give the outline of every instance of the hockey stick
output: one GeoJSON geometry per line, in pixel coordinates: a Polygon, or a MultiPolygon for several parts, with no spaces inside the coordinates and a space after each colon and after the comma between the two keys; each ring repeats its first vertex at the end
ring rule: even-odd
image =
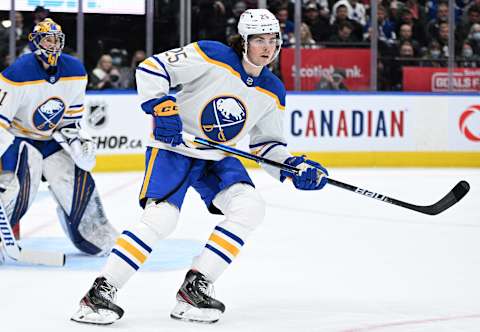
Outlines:
{"type": "Polygon", "coordinates": [[[14,260],[25,263],[53,266],[63,266],[65,263],[65,254],[56,252],[46,252],[26,250],[19,247],[12,230],[3,204],[0,200],[0,238],[3,246],[8,257],[14,260]]]}
{"type": "MultiPolygon", "coordinates": [[[[328,177],[328,184],[366,196],[387,203],[395,205],[429,215],[436,215],[444,211],[462,199],[468,192],[470,188],[469,183],[463,180],[456,184],[455,187],[436,203],[426,206],[415,205],[399,200],[371,191],[332,179],[328,177]]],[[[298,175],[301,170],[293,166],[287,164],[281,163],[234,148],[201,138],[196,137],[190,134],[182,133],[183,137],[187,140],[206,146],[249,159],[261,164],[266,164],[298,175]]]]}

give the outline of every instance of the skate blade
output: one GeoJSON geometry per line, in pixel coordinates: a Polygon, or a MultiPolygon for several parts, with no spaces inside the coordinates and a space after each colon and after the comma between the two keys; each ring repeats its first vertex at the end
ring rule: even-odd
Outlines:
{"type": "Polygon", "coordinates": [[[74,313],[70,319],[78,323],[90,324],[99,325],[110,325],[120,318],[116,313],[110,310],[100,309],[96,312],[87,306],[81,306],[76,313],[74,313]]]}
{"type": "Polygon", "coordinates": [[[191,322],[207,324],[217,323],[222,313],[220,310],[214,309],[203,309],[197,308],[187,303],[180,301],[178,301],[176,306],[172,311],[170,315],[171,318],[184,321],[191,322]]]}

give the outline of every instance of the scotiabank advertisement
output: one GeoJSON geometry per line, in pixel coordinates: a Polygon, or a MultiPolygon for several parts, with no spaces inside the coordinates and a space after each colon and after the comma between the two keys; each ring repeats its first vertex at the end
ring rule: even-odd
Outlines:
{"type": "MultiPolygon", "coordinates": [[[[418,67],[403,67],[403,91],[410,91],[437,92],[449,92],[448,72],[448,68],[418,67]]],[[[453,74],[453,91],[460,92],[476,92],[480,91],[480,69],[474,68],[455,68],[453,74]]]]}
{"type": "MultiPolygon", "coordinates": [[[[318,90],[341,90],[364,91],[369,90],[370,78],[370,50],[366,49],[301,49],[301,66],[300,70],[301,82],[301,90],[305,91],[318,90]]],[[[281,74],[287,90],[294,90],[295,67],[294,62],[294,54],[295,50],[291,48],[286,48],[281,50],[281,74]]]]}

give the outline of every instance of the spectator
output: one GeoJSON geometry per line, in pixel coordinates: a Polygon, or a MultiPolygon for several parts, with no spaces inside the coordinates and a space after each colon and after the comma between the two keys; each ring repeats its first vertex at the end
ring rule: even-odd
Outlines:
{"type": "Polygon", "coordinates": [[[311,32],[313,39],[317,42],[323,41],[327,41],[331,34],[331,28],[327,18],[321,15],[320,14],[319,6],[315,3],[310,3],[305,7],[304,14],[305,16],[304,21],[308,26],[311,32]]]}
{"type": "MultiPolygon", "coordinates": [[[[357,0],[339,0],[333,5],[332,12],[336,12],[337,8],[340,6],[344,6],[347,8],[348,18],[357,22],[363,27],[366,25],[366,13],[365,6],[357,0]]],[[[331,23],[333,23],[335,19],[333,16],[331,19],[331,23]]]]}
{"type": "Polygon", "coordinates": [[[237,1],[234,5],[232,9],[232,16],[227,18],[226,23],[226,35],[227,39],[231,36],[237,33],[237,27],[240,16],[247,8],[245,1],[237,1]]]}
{"type": "MultiPolygon", "coordinates": [[[[425,45],[426,41],[425,32],[425,28],[421,23],[421,22],[415,19],[414,18],[410,10],[406,8],[405,8],[400,11],[400,14],[397,26],[398,27],[404,24],[409,24],[412,28],[412,37],[419,42],[421,46],[425,45]]],[[[397,34],[398,36],[398,32],[397,30],[397,34]]]]}
{"type": "Polygon", "coordinates": [[[420,53],[420,45],[418,41],[412,38],[412,26],[408,24],[403,24],[400,26],[398,39],[396,44],[398,49],[400,45],[407,41],[411,44],[414,50],[414,56],[418,57],[420,53]]]}
{"type": "Polygon", "coordinates": [[[93,90],[114,89],[119,87],[119,82],[120,74],[118,70],[113,66],[112,61],[112,57],[108,54],[103,54],[100,58],[95,69],[90,73],[89,78],[88,88],[93,90]]]}
{"type": "MultiPolygon", "coordinates": [[[[302,48],[318,48],[318,46],[313,38],[310,30],[307,24],[302,22],[300,28],[301,43],[300,43],[302,48]]],[[[290,43],[292,47],[294,47],[295,41],[295,36],[293,35],[294,36],[290,39],[290,43]]]]}
{"type": "Polygon", "coordinates": [[[465,41],[462,46],[462,53],[461,55],[462,59],[458,64],[459,67],[468,68],[477,68],[478,64],[479,59],[480,61],[480,56],[474,54],[473,48],[472,47],[468,41],[465,41]]]}
{"type": "Polygon", "coordinates": [[[337,34],[333,35],[329,40],[330,42],[335,43],[336,43],[335,47],[343,48],[344,47],[352,47],[351,43],[355,43],[359,40],[352,34],[353,30],[351,23],[347,21],[341,21],[343,22],[339,22],[338,27],[337,34]]]}
{"type": "Polygon", "coordinates": [[[346,73],[344,69],[339,68],[335,68],[332,74],[325,72],[316,86],[317,90],[348,90],[348,89],[344,82],[346,78],[346,73]]]}
{"type": "MultiPolygon", "coordinates": [[[[383,42],[389,45],[393,45],[396,39],[395,26],[394,22],[388,19],[388,14],[385,8],[379,4],[377,13],[378,27],[378,39],[383,42]]],[[[371,25],[371,21],[370,19],[366,27],[368,32],[368,29],[371,25]]],[[[366,37],[363,39],[367,39],[366,37]]]]}
{"type": "Polygon", "coordinates": [[[275,15],[279,22],[280,26],[281,35],[283,43],[283,46],[288,47],[290,46],[290,41],[294,34],[294,24],[292,21],[288,20],[288,11],[287,7],[279,7],[275,13],[275,15]]]}
{"type": "Polygon", "coordinates": [[[135,71],[139,64],[145,60],[146,59],[146,55],[145,51],[141,50],[136,50],[133,56],[131,61],[130,70],[129,83],[127,87],[130,88],[136,89],[135,71]]]}
{"type": "Polygon", "coordinates": [[[42,6],[38,6],[34,9],[33,14],[33,24],[31,29],[28,30],[32,31],[33,30],[33,26],[37,25],[38,23],[42,21],[46,18],[49,17],[50,13],[49,9],[47,9],[42,6]]]}
{"type": "Polygon", "coordinates": [[[427,54],[423,57],[424,61],[421,62],[421,66],[426,67],[445,67],[446,65],[445,57],[442,53],[442,48],[439,42],[435,40],[432,40],[429,44],[427,51],[427,54]]]}
{"type": "Polygon", "coordinates": [[[414,52],[413,46],[410,42],[406,41],[400,45],[399,52],[399,56],[397,59],[397,63],[390,68],[391,72],[392,90],[400,91],[403,90],[403,67],[408,66],[415,66],[417,63],[413,60],[414,52]]]}
{"type": "Polygon", "coordinates": [[[112,58],[112,62],[113,66],[117,69],[119,73],[119,77],[118,81],[117,88],[121,88],[124,89],[129,88],[131,81],[131,67],[127,66],[127,62],[128,52],[124,49],[112,48],[109,52],[112,58]]]}
{"type": "Polygon", "coordinates": [[[479,4],[477,5],[470,6],[467,11],[466,19],[456,27],[457,30],[459,35],[458,39],[463,41],[464,40],[468,38],[468,35],[470,31],[473,24],[480,24],[480,5],[480,0],[476,0],[479,4]]]}
{"type": "Polygon", "coordinates": [[[440,4],[439,2],[437,9],[436,18],[431,20],[430,21],[427,25],[426,29],[428,41],[435,38],[438,38],[439,28],[440,30],[440,24],[444,23],[448,23],[448,4],[443,2],[441,2],[440,4]]]}
{"type": "Polygon", "coordinates": [[[225,43],[226,41],[226,8],[222,1],[208,0],[198,0],[196,5],[192,6],[192,40],[206,39],[219,41],[225,43]]]}
{"type": "Polygon", "coordinates": [[[443,57],[448,57],[449,52],[448,48],[449,32],[449,25],[447,22],[443,22],[439,24],[438,29],[438,37],[435,39],[439,42],[443,57]]]}
{"type": "Polygon", "coordinates": [[[470,32],[467,39],[473,49],[475,55],[480,55],[480,24],[474,23],[476,24],[473,24],[470,30],[470,32]]]}
{"type": "MultiPolygon", "coordinates": [[[[30,31],[28,29],[24,24],[24,18],[22,12],[15,12],[15,28],[16,48],[15,46],[17,56],[26,52],[28,52],[28,35],[30,31]]],[[[5,26],[0,24],[0,57],[5,57],[9,52],[9,38],[11,27],[10,25],[5,26]]],[[[9,23],[11,21],[6,21],[9,23]]]]}
{"type": "Polygon", "coordinates": [[[332,31],[335,35],[331,37],[338,35],[339,25],[343,22],[348,22],[351,29],[352,29],[353,39],[358,42],[363,40],[363,28],[358,22],[348,18],[348,9],[346,5],[342,4],[336,8],[335,12],[334,22],[332,25],[332,31]]]}

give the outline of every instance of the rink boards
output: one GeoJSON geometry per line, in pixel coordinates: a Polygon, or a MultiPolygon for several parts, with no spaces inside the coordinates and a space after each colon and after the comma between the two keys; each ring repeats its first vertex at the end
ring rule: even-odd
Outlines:
{"type": "MultiPolygon", "coordinates": [[[[480,97],[472,94],[460,94],[450,95],[410,93],[392,94],[348,93],[335,94],[318,93],[291,93],[287,94],[284,131],[291,152],[304,153],[330,167],[385,166],[402,167],[480,167],[480,97]]],[[[97,171],[141,170],[144,166],[144,150],[151,131],[151,118],[140,110],[138,96],[133,92],[87,93],[84,125],[96,140],[98,145],[97,171]]],[[[248,138],[239,143],[238,148],[248,149],[248,138]]],[[[256,110],[247,110],[247,114],[256,110]]]]}

